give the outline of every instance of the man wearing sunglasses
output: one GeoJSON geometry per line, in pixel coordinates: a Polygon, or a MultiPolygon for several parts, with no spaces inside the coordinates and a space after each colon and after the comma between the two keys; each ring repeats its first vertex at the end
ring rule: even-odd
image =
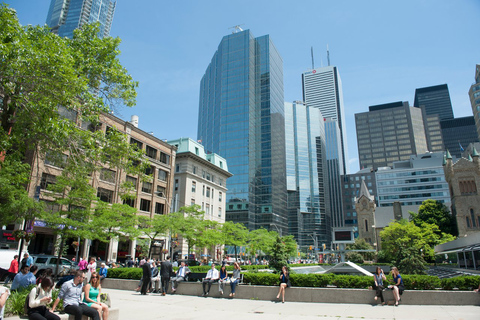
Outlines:
{"type": "Polygon", "coordinates": [[[74,279],[68,281],[63,284],[58,295],[58,297],[55,301],[52,308],[52,312],[55,310],[61,298],[63,301],[64,307],[64,311],[68,314],[74,315],[75,320],[82,320],[82,316],[85,315],[90,318],[94,320],[100,320],[99,313],[93,308],[86,305],[85,303],[81,302],[81,296],[83,288],[83,282],[85,278],[85,275],[83,271],[77,271],[75,275],[74,279]]]}

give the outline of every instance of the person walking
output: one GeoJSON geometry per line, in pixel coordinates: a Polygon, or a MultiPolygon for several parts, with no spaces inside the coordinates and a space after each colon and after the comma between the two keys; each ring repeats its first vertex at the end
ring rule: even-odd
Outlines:
{"type": "Polygon", "coordinates": [[[6,285],[8,284],[11,279],[12,281],[17,273],[18,273],[19,269],[18,259],[18,255],[15,255],[12,261],[11,261],[7,276],[6,276],[4,284],[6,285]]]}
{"type": "Polygon", "coordinates": [[[74,279],[68,281],[63,284],[59,292],[58,297],[55,301],[52,308],[53,313],[61,299],[63,302],[64,310],[67,314],[74,315],[75,320],[82,320],[83,315],[85,315],[93,320],[100,320],[99,314],[96,309],[89,307],[85,303],[81,302],[81,296],[83,288],[83,281],[85,280],[85,276],[84,272],[80,270],[76,272],[74,279]]]}
{"type": "Polygon", "coordinates": [[[382,269],[380,267],[376,267],[376,271],[374,275],[375,288],[376,292],[375,299],[376,302],[379,297],[383,306],[385,304],[383,295],[383,291],[385,288],[383,283],[384,279],[386,282],[386,278],[384,274],[382,269]]]}
{"type": "Polygon", "coordinates": [[[162,289],[162,295],[165,296],[168,291],[170,279],[172,274],[173,274],[173,269],[172,265],[170,261],[170,256],[167,256],[165,261],[162,261],[161,264],[160,272],[162,289]]]}

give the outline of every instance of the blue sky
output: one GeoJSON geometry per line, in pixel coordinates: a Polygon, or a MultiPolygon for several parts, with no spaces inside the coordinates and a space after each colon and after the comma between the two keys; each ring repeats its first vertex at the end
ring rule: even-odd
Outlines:
{"type": "MultiPolygon", "coordinates": [[[[449,0],[359,1],[354,0],[320,1],[249,0],[241,1],[204,1],[118,0],[111,35],[122,39],[120,60],[136,80],[140,82],[136,108],[123,108],[118,116],[127,121],[133,113],[139,116],[139,127],[161,139],[175,139],[181,137],[196,138],[199,89],[200,80],[223,36],[232,32],[231,26],[239,25],[250,30],[256,37],[269,34],[283,59],[285,101],[302,100],[301,73],[311,68],[310,47],[314,47],[315,67],[327,66],[326,47],[328,43],[331,64],[338,67],[343,84],[350,172],[357,172],[358,166],[354,113],[368,111],[368,106],[397,101],[409,101],[412,106],[415,88],[448,83],[455,117],[472,116],[468,93],[469,87],[474,81],[475,64],[480,63],[480,47],[478,23],[480,14],[480,0],[449,0]]],[[[45,24],[50,0],[5,0],[9,5],[16,9],[21,24],[45,24]]]]}

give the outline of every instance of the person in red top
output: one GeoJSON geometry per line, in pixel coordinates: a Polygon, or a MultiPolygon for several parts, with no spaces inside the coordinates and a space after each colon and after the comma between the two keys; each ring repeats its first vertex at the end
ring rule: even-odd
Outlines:
{"type": "Polygon", "coordinates": [[[13,279],[18,272],[18,255],[15,255],[13,260],[11,262],[10,267],[8,271],[9,272],[5,279],[5,285],[7,285],[10,280],[14,280],[13,279]]]}

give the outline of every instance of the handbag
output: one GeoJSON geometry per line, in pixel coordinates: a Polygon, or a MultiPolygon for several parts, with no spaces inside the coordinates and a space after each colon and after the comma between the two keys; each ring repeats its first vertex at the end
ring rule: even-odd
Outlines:
{"type": "Polygon", "coordinates": [[[101,302],[106,304],[110,309],[111,306],[111,301],[110,297],[108,293],[101,293],[100,296],[100,300],[101,302]]]}

